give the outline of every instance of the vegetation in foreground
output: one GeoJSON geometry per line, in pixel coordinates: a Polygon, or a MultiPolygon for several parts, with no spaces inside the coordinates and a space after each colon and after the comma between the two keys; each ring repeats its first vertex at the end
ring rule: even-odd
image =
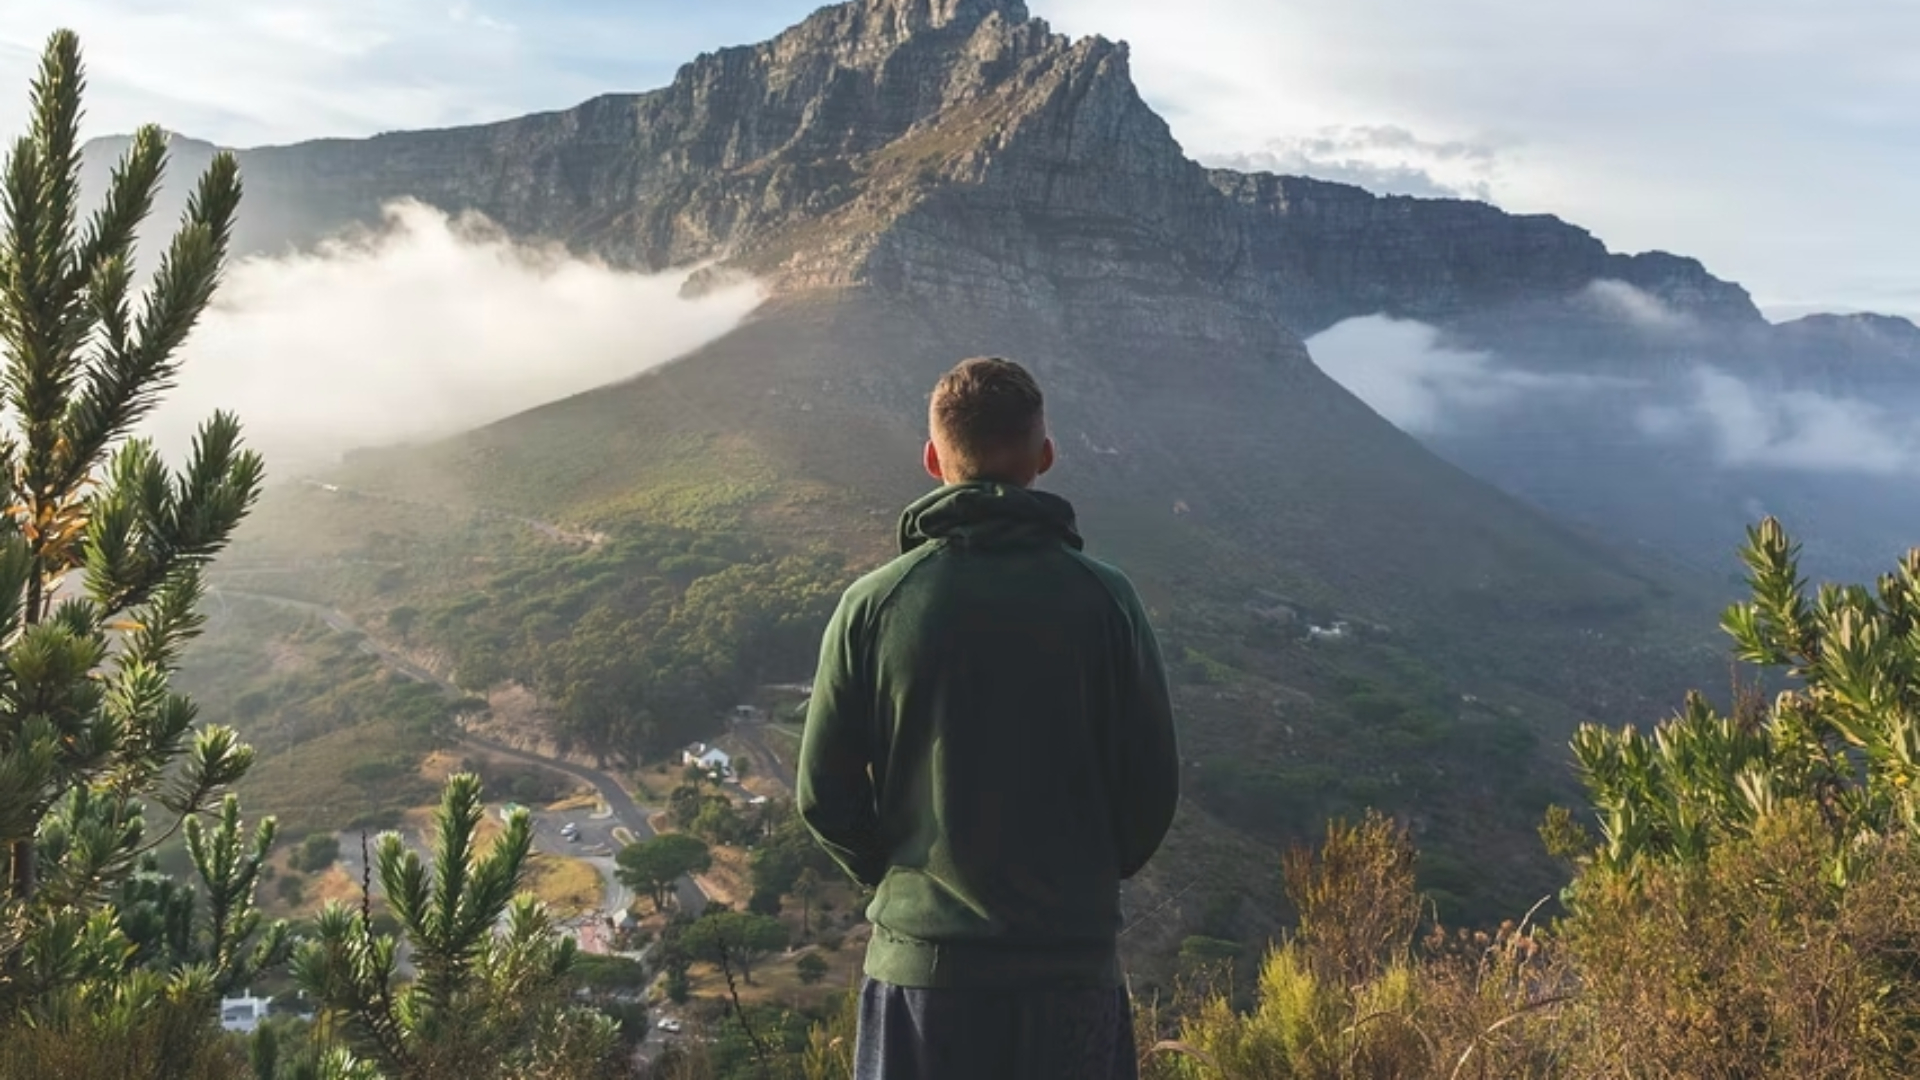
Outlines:
{"type": "MultiPolygon", "coordinates": [[[[1651,732],[1583,728],[1573,744],[1598,831],[1566,809],[1546,814],[1542,839],[1575,870],[1558,919],[1540,920],[1537,911],[1486,932],[1439,926],[1415,882],[1415,849],[1403,824],[1378,814],[1331,826],[1318,849],[1295,848],[1281,866],[1295,926],[1260,956],[1245,956],[1233,942],[1190,938],[1179,985],[1136,1002],[1143,1075],[1151,1080],[1267,1080],[1682,1077],[1901,1077],[1920,1059],[1920,783],[1920,550],[1872,589],[1827,587],[1809,595],[1789,538],[1771,519],[1753,530],[1744,553],[1752,596],[1725,616],[1738,659],[1778,670],[1793,686],[1769,702],[1746,690],[1726,716],[1697,696],[1651,732]]],[[[851,1017],[843,1001],[763,1060],[725,1051],[727,1036],[663,1062],[657,1075],[685,1080],[770,1075],[818,1080],[850,1077],[851,1017]]]]}

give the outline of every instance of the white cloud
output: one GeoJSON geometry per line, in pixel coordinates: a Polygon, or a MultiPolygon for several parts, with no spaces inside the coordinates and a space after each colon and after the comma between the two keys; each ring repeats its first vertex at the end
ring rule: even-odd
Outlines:
{"type": "Polygon", "coordinates": [[[667,83],[679,65],[716,46],[766,37],[810,10],[806,0],[785,4],[701,4],[697,13],[657,6],[573,1],[531,8],[513,0],[64,0],[37,3],[0,3],[0,136],[9,140],[24,127],[27,82],[48,34],[60,26],[78,31],[90,72],[88,135],[122,133],[149,122],[225,145],[242,146],[475,123],[572,105],[600,93],[649,89],[667,83]]]}
{"type": "Polygon", "coordinates": [[[327,243],[314,253],[243,260],[233,267],[209,314],[189,341],[180,385],[149,427],[167,451],[178,455],[194,427],[215,407],[237,412],[276,475],[286,476],[353,447],[445,435],[633,375],[677,357],[731,330],[761,300],[757,286],[739,285],[691,301],[680,296],[684,275],[648,276],[621,272],[553,250],[516,245],[479,218],[453,219],[415,202],[389,206],[383,231],[327,243]]]}
{"type": "Polygon", "coordinates": [[[1485,420],[1482,414],[1518,403],[1527,396],[1574,394],[1634,386],[1630,381],[1605,377],[1534,372],[1498,366],[1488,353],[1455,349],[1441,344],[1439,331],[1423,323],[1376,315],[1347,320],[1308,340],[1308,350],[1320,369],[1399,428],[1414,434],[1431,434],[1485,420]]]}
{"type": "Polygon", "coordinates": [[[1165,113],[1188,150],[1213,158],[1260,151],[1340,126],[1394,127],[1443,143],[1455,140],[1502,146],[1498,170],[1486,178],[1493,201],[1516,212],[1552,213],[1589,228],[1618,250],[1664,249],[1689,254],[1774,301],[1839,299],[1863,306],[1920,310],[1914,290],[1889,300],[1863,296],[1862,282],[1910,278],[1910,237],[1920,224],[1907,179],[1920,170],[1920,100],[1910,44],[1920,38],[1920,7],[1873,0],[1621,0],[1597,5],[1550,0],[1184,0],[1035,0],[1034,8],[1068,30],[1127,39],[1145,98],[1165,113]]]}
{"type": "Polygon", "coordinates": [[[1306,176],[1356,185],[1379,194],[1466,198],[1491,201],[1499,154],[1493,146],[1465,141],[1434,142],[1399,127],[1335,127],[1303,135],[1273,139],[1260,151],[1202,156],[1206,164],[1242,170],[1306,176]]]}
{"type": "Polygon", "coordinates": [[[1643,407],[1635,416],[1641,432],[1666,441],[1701,435],[1710,440],[1718,461],[1725,466],[1887,475],[1920,470],[1920,425],[1907,408],[1801,390],[1767,391],[1718,369],[1700,367],[1689,374],[1687,394],[1679,403],[1643,407]]]}
{"type": "Polygon", "coordinates": [[[1643,330],[1658,332],[1673,332],[1693,328],[1697,323],[1689,314],[1674,309],[1662,299],[1625,282],[1607,279],[1593,281],[1585,291],[1585,295],[1611,314],[1624,319],[1643,330]]]}

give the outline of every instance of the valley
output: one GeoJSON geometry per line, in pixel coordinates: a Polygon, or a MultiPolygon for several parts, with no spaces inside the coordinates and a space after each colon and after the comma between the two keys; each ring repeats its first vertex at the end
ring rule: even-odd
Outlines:
{"type": "MultiPolygon", "coordinates": [[[[1584,289],[1596,276],[1618,275],[1705,318],[1740,309],[1744,294],[1683,259],[1620,256],[1558,221],[1389,201],[1356,217],[1343,191],[1271,177],[1236,177],[1193,164],[1132,86],[1124,46],[1061,37],[1012,0],[881,18],[882,0],[825,8],[772,43],[699,58],[668,88],[486,127],[242,151],[249,186],[236,241],[256,253],[379,222],[381,204],[401,198],[486,217],[513,236],[622,269],[689,273],[688,292],[748,276],[768,299],[732,331],[670,363],[447,439],[353,450],[337,467],[278,481],[213,576],[223,596],[272,595],[342,616],[384,645],[345,645],[281,624],[208,644],[188,673],[211,718],[233,722],[263,749],[252,801],[339,830],[377,809],[421,804],[418,762],[463,730],[607,770],[646,768],[718,733],[720,718],[760,686],[804,681],[839,589],[890,555],[897,510],[923,490],[917,464],[926,387],[959,357],[1003,353],[1029,363],[1046,387],[1063,462],[1046,484],[1075,503],[1091,551],[1126,568],[1150,605],[1173,669],[1188,796],[1166,852],[1127,893],[1129,962],[1168,975],[1186,938],[1260,942],[1282,924],[1279,855],[1338,817],[1380,808],[1410,826],[1422,850],[1421,882],[1446,922],[1494,921],[1556,892],[1561,875],[1535,832],[1548,807],[1577,800],[1565,742],[1581,720],[1643,724],[1669,713],[1689,686],[1723,687],[1727,673],[1711,628],[1725,584],[1600,529],[1576,530],[1437,457],[1319,370],[1301,337],[1348,315],[1379,310],[1437,319],[1584,289]],[[278,640],[323,653],[331,680],[220,653],[278,640]],[[1361,253],[1426,250],[1396,273],[1323,261],[1341,243],[1361,253]],[[383,656],[429,683],[379,684],[383,656]],[[1422,249],[1431,219],[1452,247],[1422,249]]],[[[177,138],[183,166],[206,148],[177,138]]]]}

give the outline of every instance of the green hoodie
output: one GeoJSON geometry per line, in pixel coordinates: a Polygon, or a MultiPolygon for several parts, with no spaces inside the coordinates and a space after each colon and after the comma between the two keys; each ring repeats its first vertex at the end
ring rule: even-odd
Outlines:
{"type": "Polygon", "coordinates": [[[1178,798],[1178,758],[1167,689],[1157,642],[1134,590],[1122,573],[1083,554],[1070,504],[1056,496],[992,482],[942,487],[907,509],[900,526],[901,557],[850,587],[825,633],[798,769],[798,811],[827,850],[859,882],[878,889],[867,913],[874,926],[865,972],[879,981],[906,987],[1112,985],[1117,983],[1118,883],[1141,869],[1166,835],[1178,798]]]}

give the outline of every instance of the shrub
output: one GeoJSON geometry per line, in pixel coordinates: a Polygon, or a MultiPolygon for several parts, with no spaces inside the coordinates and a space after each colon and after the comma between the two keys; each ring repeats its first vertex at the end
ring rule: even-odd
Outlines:
{"type": "Polygon", "coordinates": [[[813,952],[809,952],[796,960],[796,972],[801,983],[805,985],[815,985],[823,981],[829,970],[829,965],[821,956],[813,952]]]}
{"type": "Polygon", "coordinates": [[[340,857],[340,843],[337,836],[325,833],[318,833],[307,836],[291,853],[288,860],[289,866],[296,870],[311,873],[321,872],[334,864],[340,857]]]}

